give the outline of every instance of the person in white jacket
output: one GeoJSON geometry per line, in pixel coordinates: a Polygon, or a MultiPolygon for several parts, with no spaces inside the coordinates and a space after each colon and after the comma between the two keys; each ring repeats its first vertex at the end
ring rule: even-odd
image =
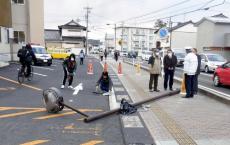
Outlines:
{"type": "Polygon", "coordinates": [[[186,96],[182,97],[185,98],[192,98],[194,95],[194,80],[198,65],[198,61],[197,57],[195,53],[195,49],[192,49],[192,52],[188,53],[185,58],[184,61],[184,68],[185,80],[186,96]]]}

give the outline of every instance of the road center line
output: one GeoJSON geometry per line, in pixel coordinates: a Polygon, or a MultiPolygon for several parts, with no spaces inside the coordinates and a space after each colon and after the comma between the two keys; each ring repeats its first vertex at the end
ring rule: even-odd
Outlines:
{"type": "Polygon", "coordinates": [[[21,144],[19,145],[35,145],[44,143],[50,141],[48,140],[37,140],[33,141],[21,144]]]}
{"type": "Polygon", "coordinates": [[[33,74],[45,77],[47,77],[47,75],[42,74],[33,72],[33,74]]]}
{"type": "Polygon", "coordinates": [[[39,109],[37,110],[27,111],[15,113],[8,114],[2,115],[0,115],[0,119],[5,118],[16,117],[17,116],[29,114],[34,113],[40,112],[44,112],[46,110],[44,109],[39,109]]]}
{"type": "Polygon", "coordinates": [[[20,84],[16,81],[10,79],[0,76],[0,79],[8,81],[18,85],[21,85],[28,88],[39,91],[42,91],[42,89],[32,86],[24,84],[20,84]]]}

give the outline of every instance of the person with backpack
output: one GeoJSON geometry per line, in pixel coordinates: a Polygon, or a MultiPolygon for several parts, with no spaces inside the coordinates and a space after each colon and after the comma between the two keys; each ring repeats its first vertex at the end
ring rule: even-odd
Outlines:
{"type": "Polygon", "coordinates": [[[64,89],[65,87],[65,85],[67,77],[68,77],[68,83],[69,81],[68,88],[73,89],[72,84],[73,80],[73,76],[75,75],[77,67],[77,64],[76,59],[74,54],[72,54],[68,57],[70,58],[65,59],[63,63],[64,76],[63,83],[61,87],[61,89],[64,89]]]}
{"type": "Polygon", "coordinates": [[[80,65],[83,65],[84,60],[85,56],[84,52],[85,51],[81,50],[79,55],[80,57],[80,65]]]}
{"type": "Polygon", "coordinates": [[[157,92],[161,91],[157,88],[158,86],[158,78],[161,72],[161,62],[160,55],[158,51],[154,50],[154,51],[151,57],[150,57],[148,62],[149,66],[150,77],[149,84],[149,91],[151,92],[155,91],[157,92]],[[154,80],[154,89],[152,89],[152,86],[154,80]]]}
{"type": "Polygon", "coordinates": [[[24,47],[23,47],[20,49],[19,50],[17,54],[17,55],[19,58],[19,62],[21,63],[22,67],[22,73],[25,69],[26,68],[27,68],[26,72],[25,77],[29,77],[31,74],[31,68],[32,62],[33,60],[36,65],[37,60],[35,55],[30,44],[28,44],[24,47]]]}
{"type": "Polygon", "coordinates": [[[164,79],[164,89],[167,90],[168,83],[169,81],[169,88],[172,92],[173,90],[173,83],[175,68],[177,64],[177,58],[173,53],[171,49],[169,49],[167,50],[167,54],[168,55],[164,56],[163,62],[164,68],[164,74],[165,72],[164,79]]]}

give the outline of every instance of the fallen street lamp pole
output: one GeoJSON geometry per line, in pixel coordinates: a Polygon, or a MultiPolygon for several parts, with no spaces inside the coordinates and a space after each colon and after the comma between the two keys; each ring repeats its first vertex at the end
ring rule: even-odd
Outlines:
{"type": "Polygon", "coordinates": [[[88,117],[88,115],[84,113],[79,110],[72,107],[64,103],[64,100],[61,93],[57,88],[52,87],[48,89],[43,91],[43,102],[46,108],[47,112],[52,113],[57,113],[63,110],[64,108],[65,107],[70,109],[80,114],[85,117],[88,117]]]}
{"type": "MultiPolygon", "coordinates": [[[[159,100],[160,99],[172,96],[180,93],[180,91],[178,88],[177,90],[166,93],[155,97],[146,99],[142,101],[138,102],[132,104],[133,106],[138,107],[143,104],[150,102],[159,100]]],[[[88,123],[94,121],[108,116],[119,112],[120,110],[120,108],[116,108],[118,109],[115,109],[108,111],[102,113],[94,116],[85,118],[84,121],[84,122],[88,123]]]]}

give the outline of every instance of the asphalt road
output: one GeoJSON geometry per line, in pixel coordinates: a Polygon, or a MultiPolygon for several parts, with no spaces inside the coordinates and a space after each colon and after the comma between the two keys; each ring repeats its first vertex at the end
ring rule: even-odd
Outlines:
{"type": "MultiPolygon", "coordinates": [[[[199,78],[199,85],[201,85],[212,89],[218,91],[229,95],[230,93],[230,88],[229,86],[225,86],[215,87],[213,84],[213,79],[212,81],[213,73],[207,73],[201,72],[201,75],[200,73],[198,80],[199,78]]],[[[175,76],[179,78],[182,78],[183,72],[183,67],[177,67],[175,72],[175,76]]],[[[147,67],[148,66],[148,62],[146,61],[141,61],[136,59],[135,62],[139,61],[141,64],[142,65],[147,67]]],[[[134,60],[131,59],[125,58],[123,59],[127,60],[131,62],[134,60]]]]}
{"type": "MultiPolygon", "coordinates": [[[[17,69],[21,66],[17,64],[12,64],[8,67],[0,68],[0,140],[2,145],[31,144],[64,145],[92,145],[96,144],[103,145],[124,145],[123,140],[120,121],[118,115],[116,115],[87,124],[82,121],[83,117],[76,113],[69,110],[65,110],[55,115],[47,113],[44,109],[42,101],[42,90],[51,87],[55,87],[60,88],[63,78],[62,61],[58,60],[54,60],[53,66],[44,66],[34,67],[34,77],[31,82],[25,81],[25,85],[19,85],[17,82],[17,69]]],[[[73,85],[74,87],[82,83],[84,89],[76,95],[73,95],[73,90],[66,88],[61,91],[63,95],[65,102],[66,103],[80,109],[85,113],[89,115],[94,115],[104,111],[109,110],[109,104],[108,97],[91,93],[95,90],[96,82],[103,69],[97,59],[89,58],[92,60],[94,68],[94,75],[87,75],[87,62],[83,65],[78,65],[77,74],[74,79],[73,85]]]]}

